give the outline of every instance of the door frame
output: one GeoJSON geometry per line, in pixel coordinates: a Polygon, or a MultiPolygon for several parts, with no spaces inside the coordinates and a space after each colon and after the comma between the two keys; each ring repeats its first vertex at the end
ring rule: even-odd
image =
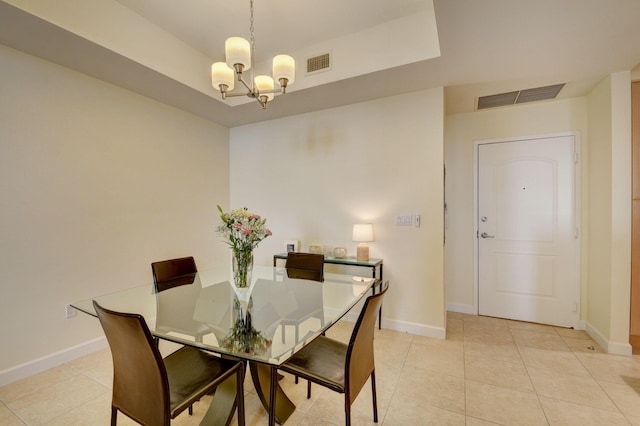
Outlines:
{"type": "Polygon", "coordinates": [[[581,247],[582,233],[581,215],[582,211],[581,198],[581,169],[582,161],[580,132],[576,131],[563,132],[504,138],[474,140],[473,157],[473,217],[474,239],[473,280],[474,284],[473,301],[473,310],[477,316],[479,312],[479,249],[478,224],[479,216],[478,212],[479,184],[479,147],[485,144],[507,142],[513,142],[574,136],[574,199],[575,231],[574,247],[575,259],[574,265],[576,298],[577,302],[578,322],[572,326],[577,329],[585,329],[585,324],[582,313],[582,279],[581,275],[582,255],[581,247]]]}

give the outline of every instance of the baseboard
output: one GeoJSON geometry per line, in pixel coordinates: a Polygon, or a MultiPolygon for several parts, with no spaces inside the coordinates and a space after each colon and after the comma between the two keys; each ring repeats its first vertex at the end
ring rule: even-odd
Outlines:
{"type": "MultiPolygon", "coordinates": [[[[409,333],[426,337],[441,339],[446,339],[446,332],[445,328],[437,327],[403,321],[386,319],[383,316],[382,321],[382,328],[388,329],[396,331],[409,333]]],[[[360,312],[351,312],[357,309],[353,309],[341,319],[356,323],[360,312]]]]}
{"type": "Polygon", "coordinates": [[[613,342],[608,339],[597,329],[589,323],[587,322],[585,326],[585,330],[591,337],[597,343],[609,354],[628,356],[632,356],[632,346],[627,342],[613,342]]]}
{"type": "Polygon", "coordinates": [[[383,318],[382,321],[382,328],[418,335],[426,337],[435,338],[444,340],[446,337],[446,329],[443,327],[438,327],[396,320],[391,320],[383,318]]]}
{"type": "Polygon", "coordinates": [[[72,347],[28,362],[2,371],[0,371],[0,387],[28,377],[65,363],[90,354],[108,347],[106,338],[103,336],[72,347]]]}

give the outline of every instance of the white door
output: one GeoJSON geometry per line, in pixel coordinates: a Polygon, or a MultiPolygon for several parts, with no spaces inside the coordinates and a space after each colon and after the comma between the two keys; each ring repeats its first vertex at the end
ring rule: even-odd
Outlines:
{"type": "Polygon", "coordinates": [[[577,326],[579,319],[578,238],[575,207],[575,164],[577,160],[575,134],[534,139],[481,143],[477,144],[477,174],[478,302],[478,314],[562,326],[577,326]]]}

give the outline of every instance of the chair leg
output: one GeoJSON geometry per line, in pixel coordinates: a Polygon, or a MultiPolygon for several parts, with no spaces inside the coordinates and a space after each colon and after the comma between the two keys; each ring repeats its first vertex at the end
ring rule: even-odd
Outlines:
{"type": "Polygon", "coordinates": [[[245,418],[244,395],[244,373],[245,365],[242,361],[242,365],[238,367],[238,371],[236,379],[237,383],[236,397],[238,420],[238,426],[245,426],[245,418]]]}
{"type": "Polygon", "coordinates": [[[307,399],[310,399],[311,397],[311,381],[308,380],[307,383],[307,399]]]}
{"type": "Polygon", "coordinates": [[[372,371],[371,375],[372,393],[373,407],[374,423],[378,423],[377,401],[376,387],[375,378],[375,371],[372,371]]]}
{"type": "Polygon", "coordinates": [[[191,404],[188,408],[188,413],[191,417],[193,414],[193,407],[191,404]]]}
{"type": "Polygon", "coordinates": [[[112,406],[111,415],[111,426],[116,426],[117,424],[117,410],[116,408],[112,406]]]}
{"type": "Polygon", "coordinates": [[[345,426],[349,426],[351,425],[350,404],[348,395],[348,391],[346,394],[345,392],[345,426]]]}

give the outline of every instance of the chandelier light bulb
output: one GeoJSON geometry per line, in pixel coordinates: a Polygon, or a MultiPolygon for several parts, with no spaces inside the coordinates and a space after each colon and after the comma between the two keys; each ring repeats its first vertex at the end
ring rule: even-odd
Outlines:
{"type": "Polygon", "coordinates": [[[284,79],[284,84],[280,83],[285,87],[289,84],[292,84],[295,80],[295,60],[290,56],[285,54],[281,54],[273,57],[273,76],[274,80],[279,82],[284,79]]]}
{"type": "Polygon", "coordinates": [[[211,69],[212,79],[212,86],[216,89],[220,90],[223,94],[234,89],[234,71],[224,62],[217,62],[212,65],[211,69]],[[225,87],[220,87],[224,85],[225,87]]]}
{"type": "Polygon", "coordinates": [[[226,63],[232,70],[236,64],[242,65],[242,70],[248,70],[251,66],[251,49],[249,41],[241,37],[230,37],[225,42],[225,49],[226,63]]]}
{"type": "Polygon", "coordinates": [[[273,91],[274,87],[274,80],[270,76],[264,75],[260,75],[255,77],[255,86],[259,95],[260,99],[264,102],[272,100],[274,97],[273,91]],[[262,98],[266,97],[266,101],[262,98]],[[266,92],[272,92],[270,93],[264,93],[266,92]]]}

